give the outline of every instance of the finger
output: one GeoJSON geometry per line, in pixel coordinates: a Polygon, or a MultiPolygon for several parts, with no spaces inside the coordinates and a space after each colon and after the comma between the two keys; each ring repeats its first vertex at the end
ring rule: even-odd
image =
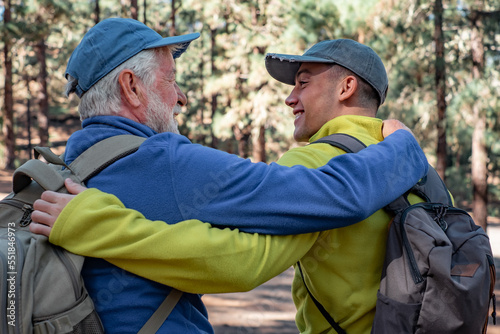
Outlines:
{"type": "Polygon", "coordinates": [[[56,216],[60,213],[62,205],[57,202],[52,203],[41,199],[37,199],[33,204],[33,208],[35,211],[42,212],[48,214],[52,216],[56,216]]]}
{"type": "MultiPolygon", "coordinates": [[[[40,207],[40,209],[51,213],[55,213],[59,214],[62,210],[76,195],[66,194],[49,191],[42,192],[41,200],[47,202],[44,203],[44,207],[40,207]]],[[[43,203],[38,203],[41,204],[43,203]]]]}
{"type": "Polygon", "coordinates": [[[51,204],[48,202],[42,199],[37,199],[33,204],[33,208],[34,210],[38,210],[47,212],[47,211],[51,204]]]}
{"type": "Polygon", "coordinates": [[[33,233],[47,236],[48,238],[49,236],[51,231],[51,227],[41,224],[35,223],[37,222],[32,222],[29,226],[30,231],[33,233]]]}
{"type": "Polygon", "coordinates": [[[57,202],[60,197],[60,193],[59,193],[52,191],[44,191],[41,196],[40,198],[45,201],[49,203],[57,203],[57,202]]]}
{"type": "Polygon", "coordinates": [[[86,187],[79,184],[68,178],[65,180],[65,184],[67,189],[70,194],[72,194],[76,195],[86,190],[87,189],[86,187]]]}
{"type": "Polygon", "coordinates": [[[35,210],[31,213],[31,218],[32,222],[33,222],[45,225],[51,227],[53,226],[58,216],[54,216],[49,213],[43,211],[35,210]]]}

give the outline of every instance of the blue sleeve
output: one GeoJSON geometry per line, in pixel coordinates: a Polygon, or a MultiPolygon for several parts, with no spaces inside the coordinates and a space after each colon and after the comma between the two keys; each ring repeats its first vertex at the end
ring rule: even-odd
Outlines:
{"type": "Polygon", "coordinates": [[[363,220],[398,197],[410,188],[428,172],[428,164],[425,156],[412,134],[400,129],[377,145],[372,145],[356,154],[344,154],[331,159],[326,165],[313,170],[302,166],[287,167],[276,164],[254,163],[223,152],[192,144],[183,148],[182,144],[172,149],[170,158],[176,204],[183,218],[190,219],[194,218],[220,226],[238,228],[242,231],[284,235],[306,233],[347,226],[363,220]]]}

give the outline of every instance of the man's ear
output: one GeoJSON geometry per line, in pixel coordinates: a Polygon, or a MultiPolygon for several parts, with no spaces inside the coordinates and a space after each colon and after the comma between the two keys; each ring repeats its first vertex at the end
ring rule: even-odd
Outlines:
{"type": "Polygon", "coordinates": [[[123,103],[127,103],[134,108],[138,108],[143,103],[142,95],[143,97],[142,86],[140,81],[133,71],[129,69],[125,69],[119,73],[118,81],[120,86],[122,99],[123,103]]]}
{"type": "Polygon", "coordinates": [[[340,88],[339,100],[341,101],[345,101],[349,99],[357,90],[358,84],[357,78],[351,75],[344,78],[341,83],[340,88]]]}

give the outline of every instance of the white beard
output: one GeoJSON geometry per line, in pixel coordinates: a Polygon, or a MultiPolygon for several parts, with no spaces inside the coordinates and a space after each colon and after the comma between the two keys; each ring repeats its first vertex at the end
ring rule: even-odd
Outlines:
{"type": "Polygon", "coordinates": [[[152,91],[148,93],[148,106],[146,112],[146,121],[147,122],[143,123],[158,133],[169,132],[179,134],[178,124],[174,117],[174,114],[179,114],[181,111],[181,105],[176,104],[174,108],[170,108],[164,103],[156,92],[152,91]]]}

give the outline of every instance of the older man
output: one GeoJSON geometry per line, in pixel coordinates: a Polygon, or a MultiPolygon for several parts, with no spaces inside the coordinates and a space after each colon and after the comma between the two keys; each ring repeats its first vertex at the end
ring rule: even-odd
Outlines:
{"type": "MultiPolygon", "coordinates": [[[[83,121],[83,129],[72,135],[68,142],[65,159],[68,164],[91,145],[106,138],[122,134],[131,134],[148,138],[137,152],[114,163],[89,181],[88,185],[116,195],[126,206],[142,212],[149,219],[163,220],[172,223],[195,218],[223,226],[242,227],[247,230],[273,234],[288,234],[318,231],[347,226],[363,219],[394,199],[418,181],[427,171],[426,159],[411,134],[406,131],[397,131],[381,144],[369,148],[357,155],[347,155],[331,160],[322,158],[317,170],[300,167],[290,168],[273,164],[256,164],[229,154],[190,143],[185,137],[179,135],[174,117],[187,100],[175,81],[175,60],[198,34],[164,38],[137,21],[122,19],[109,19],[101,22],[88,32],[69,60],[67,71],[69,93],[74,91],[81,99],[79,108],[83,121]],[[358,171],[356,177],[349,176],[352,170],[358,171]]],[[[108,333],[136,333],[169,292],[169,287],[123,271],[102,259],[87,258],[83,271],[86,284],[108,333]]],[[[203,304],[198,294],[185,294],[160,329],[161,333],[212,333],[203,304]]],[[[317,236],[309,233],[305,239],[296,236],[278,237],[269,243],[282,248],[279,257],[268,263],[265,275],[275,275],[287,268],[299,252],[306,253],[317,236]],[[287,255],[279,238],[295,240],[295,251],[287,255]]],[[[181,245],[202,245],[212,240],[220,245],[228,238],[197,232],[206,228],[200,221],[190,220],[185,224],[175,224],[179,239],[171,235],[181,245]]],[[[142,263],[161,276],[162,271],[170,272],[170,268],[154,268],[134,254],[109,245],[110,249],[132,263],[127,269],[144,268],[142,263]]],[[[242,254],[269,240],[267,236],[255,235],[239,246],[242,254]]],[[[232,285],[221,279],[220,285],[239,289],[256,283],[241,282],[233,267],[228,275],[234,274],[232,285]]],[[[182,263],[184,267],[198,264],[203,276],[210,275],[202,259],[194,257],[182,263]]],[[[168,240],[151,243],[141,239],[146,252],[170,245],[168,240]]],[[[196,275],[177,276],[173,267],[172,274],[184,282],[196,282],[196,275]]],[[[34,223],[31,230],[48,234],[48,229],[34,223]]],[[[204,255],[222,260],[225,255],[216,251],[204,255]]],[[[125,241],[119,236],[107,240],[118,245],[125,241]]],[[[91,230],[101,223],[90,222],[86,229],[91,230]]],[[[262,261],[261,257],[253,255],[252,263],[262,261]]],[[[42,219],[34,213],[33,220],[44,223],[42,219]]],[[[383,136],[380,122],[378,138],[383,136]]],[[[270,255],[263,251],[254,254],[270,255]]],[[[68,236],[69,243],[76,241],[68,236]]]]}

